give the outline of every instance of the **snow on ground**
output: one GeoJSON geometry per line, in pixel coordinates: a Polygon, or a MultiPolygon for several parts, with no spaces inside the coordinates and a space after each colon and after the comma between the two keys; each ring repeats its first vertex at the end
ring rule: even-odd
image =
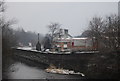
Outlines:
{"type": "Polygon", "coordinates": [[[78,75],[85,76],[84,74],[79,72],[75,72],[71,70],[61,69],[51,68],[53,69],[50,68],[45,69],[46,72],[52,73],[65,74],[69,75],[70,74],[78,75]]]}
{"type": "Polygon", "coordinates": [[[17,47],[17,49],[28,50],[32,50],[32,47],[17,47]]]}
{"type": "Polygon", "coordinates": [[[61,68],[55,68],[57,67],[52,64],[50,64],[50,66],[46,69],[45,70],[46,72],[51,73],[63,74],[70,75],[77,75],[86,76],[82,73],[78,72],[74,72],[74,71],[61,68]]]}
{"type": "Polygon", "coordinates": [[[80,53],[99,53],[99,51],[83,51],[79,52],[75,52],[79,54],[80,53]]]}
{"type": "MultiPolygon", "coordinates": [[[[48,53],[57,54],[55,53],[60,54],[71,54],[71,52],[57,52],[55,51],[53,52],[48,49],[45,51],[38,51],[34,48],[36,47],[29,47],[25,46],[27,47],[17,47],[17,49],[30,51],[37,52],[48,53]]],[[[79,54],[86,54],[89,53],[87,54],[92,53],[99,53],[99,51],[83,51],[79,52],[79,51],[74,53],[79,54]]],[[[44,50],[43,48],[42,50],[44,50]]]]}
{"type": "Polygon", "coordinates": [[[17,47],[17,49],[29,51],[37,52],[41,52],[42,51],[38,51],[32,47],[17,47]]]}

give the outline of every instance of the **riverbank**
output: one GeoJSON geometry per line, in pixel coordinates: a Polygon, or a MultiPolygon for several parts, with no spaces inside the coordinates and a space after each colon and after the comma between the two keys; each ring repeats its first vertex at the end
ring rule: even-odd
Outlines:
{"type": "Polygon", "coordinates": [[[72,80],[77,79],[84,79],[84,77],[73,75],[63,75],[51,73],[47,73],[45,70],[45,68],[47,68],[44,64],[36,63],[32,61],[27,61],[25,58],[24,61],[22,57],[22,59],[16,58],[15,57],[11,59],[8,59],[14,61],[14,63],[10,64],[12,65],[8,64],[10,65],[8,69],[7,67],[6,73],[5,71],[4,74],[3,79],[13,80],[14,79],[43,79],[47,80],[52,79],[66,79],[70,80],[68,79],[74,79],[72,80]],[[17,60],[18,59],[20,60],[17,60]]]}
{"type": "MultiPolygon", "coordinates": [[[[118,63],[118,53],[116,52],[101,52],[97,54],[86,54],[74,55],[73,53],[71,58],[68,57],[68,55],[62,55],[64,56],[57,55],[53,55],[36,53],[28,51],[21,51],[19,49],[19,55],[17,55],[18,57],[25,58],[28,60],[31,60],[35,62],[49,63],[47,64],[53,63],[56,67],[60,68],[59,67],[66,69],[75,70],[77,72],[81,72],[85,74],[86,76],[86,78],[91,79],[118,79],[118,68],[119,70],[118,63]],[[79,59],[74,59],[72,58],[77,58],[79,59]],[[22,52],[22,54],[20,53],[22,52]]],[[[18,52],[17,50],[16,52],[18,52]]]]}

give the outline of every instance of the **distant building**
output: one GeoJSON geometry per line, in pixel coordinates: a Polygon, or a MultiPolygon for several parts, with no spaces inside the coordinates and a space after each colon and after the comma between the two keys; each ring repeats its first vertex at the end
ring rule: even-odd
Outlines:
{"type": "Polygon", "coordinates": [[[84,37],[76,38],[73,37],[69,34],[67,29],[63,29],[65,30],[61,29],[61,33],[57,36],[56,37],[55,39],[54,37],[54,43],[55,47],[54,47],[56,51],[80,51],[91,50],[95,50],[96,49],[95,42],[93,39],[94,38],[89,38],[85,37],[84,39],[84,37]]]}

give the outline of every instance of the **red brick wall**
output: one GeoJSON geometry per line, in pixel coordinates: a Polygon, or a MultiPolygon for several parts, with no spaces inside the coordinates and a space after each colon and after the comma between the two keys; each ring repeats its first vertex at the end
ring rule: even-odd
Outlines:
{"type": "MultiPolygon", "coordinates": [[[[95,50],[97,48],[95,43],[94,41],[93,46],[72,46],[72,42],[74,41],[69,39],[68,41],[70,42],[67,42],[67,48],[73,50],[77,50],[75,51],[80,50],[95,50]]],[[[64,51],[64,42],[56,42],[56,44],[60,45],[62,51],[63,49],[64,51]]],[[[88,40],[90,39],[85,39],[88,40]]],[[[79,40],[78,38],[77,40],[79,40]]],[[[62,41],[63,41],[63,40],[62,39],[62,41]]],[[[86,41],[86,43],[87,43],[87,42],[86,41]]]]}

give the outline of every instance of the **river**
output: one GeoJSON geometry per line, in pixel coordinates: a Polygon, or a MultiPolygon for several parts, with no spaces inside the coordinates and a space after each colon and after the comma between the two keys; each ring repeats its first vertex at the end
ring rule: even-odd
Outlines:
{"type": "Polygon", "coordinates": [[[64,75],[60,74],[48,73],[44,70],[47,68],[43,65],[45,64],[42,64],[38,63],[40,64],[30,61],[26,62],[28,61],[24,60],[19,61],[21,60],[17,61],[19,60],[14,60],[14,63],[10,65],[10,66],[6,73],[5,73],[7,77],[7,79],[81,79],[85,78],[80,76],[81,75],[64,75]]]}

